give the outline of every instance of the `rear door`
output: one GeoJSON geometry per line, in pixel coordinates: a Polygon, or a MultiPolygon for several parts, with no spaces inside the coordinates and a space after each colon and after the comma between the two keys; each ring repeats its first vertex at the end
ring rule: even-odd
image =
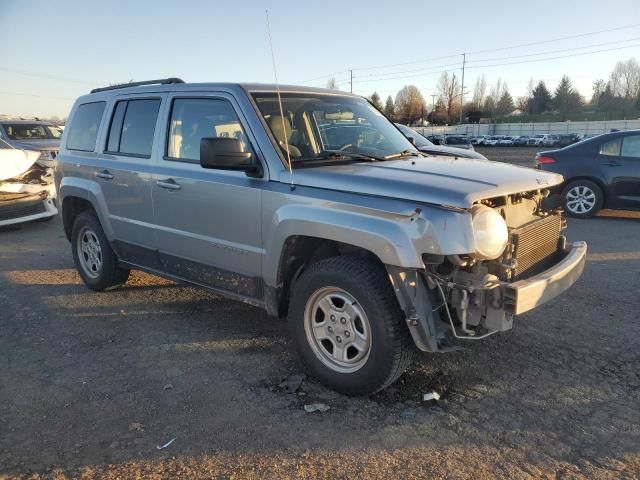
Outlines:
{"type": "Polygon", "coordinates": [[[163,268],[168,273],[210,287],[247,298],[262,299],[262,277],[261,193],[266,180],[248,177],[244,172],[204,169],[200,165],[200,139],[207,137],[234,137],[242,140],[246,150],[256,155],[255,142],[232,96],[222,93],[215,95],[172,95],[167,106],[167,118],[162,128],[165,133],[164,152],[153,177],[152,190],[157,243],[163,268]]]}
{"type": "Polygon", "coordinates": [[[155,153],[154,136],[157,126],[163,95],[130,95],[117,97],[111,105],[108,127],[102,139],[102,150],[98,167],[94,169],[94,175],[102,190],[114,236],[114,245],[120,258],[138,265],[153,268],[159,268],[159,262],[155,251],[156,247],[153,224],[153,211],[151,199],[151,188],[153,164],[153,157],[155,153]]]}
{"type": "Polygon", "coordinates": [[[617,208],[627,208],[640,209],[640,134],[630,134],[618,137],[600,145],[597,156],[604,179],[608,183],[612,198],[617,208]]]}

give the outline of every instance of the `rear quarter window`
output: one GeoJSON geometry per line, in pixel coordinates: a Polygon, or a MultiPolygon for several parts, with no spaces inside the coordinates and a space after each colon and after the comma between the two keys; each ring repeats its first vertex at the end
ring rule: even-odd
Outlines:
{"type": "Polygon", "coordinates": [[[93,102],[79,105],[76,110],[68,130],[66,148],[70,150],[91,151],[95,150],[98,131],[100,125],[106,102],[93,102]]]}

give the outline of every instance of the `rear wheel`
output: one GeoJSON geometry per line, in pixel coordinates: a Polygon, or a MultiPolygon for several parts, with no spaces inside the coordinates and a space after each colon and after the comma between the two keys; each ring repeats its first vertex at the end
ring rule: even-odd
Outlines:
{"type": "Polygon", "coordinates": [[[289,323],[292,335],[304,360],[312,374],[330,388],[348,395],[365,395],[379,391],[395,381],[411,362],[414,349],[408,330],[403,321],[404,315],[398,304],[384,268],[377,263],[353,256],[341,256],[320,261],[312,265],[302,274],[293,287],[289,323]]]}
{"type": "Polygon", "coordinates": [[[578,218],[591,218],[602,208],[604,197],[601,188],[595,183],[589,180],[583,179],[578,179],[567,184],[563,191],[563,196],[565,209],[569,215],[578,218]]]}
{"type": "Polygon", "coordinates": [[[85,284],[92,290],[102,291],[119,287],[127,281],[129,274],[129,270],[120,267],[115,253],[111,248],[95,213],[86,211],[79,214],[73,222],[71,241],[73,257],[78,271],[85,284]]]}

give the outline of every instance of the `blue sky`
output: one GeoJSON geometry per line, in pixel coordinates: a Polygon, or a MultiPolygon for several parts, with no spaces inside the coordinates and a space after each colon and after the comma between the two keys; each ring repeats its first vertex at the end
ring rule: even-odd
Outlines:
{"type": "Polygon", "coordinates": [[[560,41],[509,49],[504,48],[640,23],[640,4],[637,0],[516,2],[510,1],[405,2],[379,1],[244,1],[240,2],[194,1],[168,2],[118,1],[32,1],[0,0],[0,113],[21,115],[66,116],[74,98],[94,87],[115,82],[177,76],[189,81],[274,81],[264,13],[268,7],[280,83],[302,83],[322,87],[333,73],[343,89],[348,90],[349,69],[354,69],[354,91],[365,96],[376,90],[385,98],[407,84],[416,84],[430,104],[440,71],[459,69],[462,52],[471,52],[465,81],[470,95],[475,77],[483,72],[491,85],[500,77],[507,82],[513,97],[524,94],[529,78],[542,79],[553,89],[563,74],[568,74],[583,95],[590,96],[593,79],[607,77],[617,60],[640,56],[640,26],[560,41]],[[554,56],[571,56],[567,58],[483,68],[477,66],[547,58],[554,56]],[[578,56],[577,53],[631,46],[623,49],[578,56]],[[536,53],[562,51],[539,56],[536,53]]]}

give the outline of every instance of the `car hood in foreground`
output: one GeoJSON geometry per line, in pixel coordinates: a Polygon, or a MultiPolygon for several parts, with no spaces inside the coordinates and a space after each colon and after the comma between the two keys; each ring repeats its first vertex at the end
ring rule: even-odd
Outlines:
{"type": "Polygon", "coordinates": [[[469,208],[478,200],[515,193],[550,187],[562,183],[563,177],[559,175],[534,169],[516,166],[498,162],[446,157],[413,157],[408,159],[392,160],[376,163],[352,163],[318,167],[298,168],[293,172],[293,182],[298,185],[371,195],[412,200],[419,202],[461,208],[469,208]]]}
{"type": "Polygon", "coordinates": [[[60,146],[60,140],[52,139],[35,139],[33,140],[10,140],[9,143],[16,148],[34,150],[59,150],[60,146]]]}

